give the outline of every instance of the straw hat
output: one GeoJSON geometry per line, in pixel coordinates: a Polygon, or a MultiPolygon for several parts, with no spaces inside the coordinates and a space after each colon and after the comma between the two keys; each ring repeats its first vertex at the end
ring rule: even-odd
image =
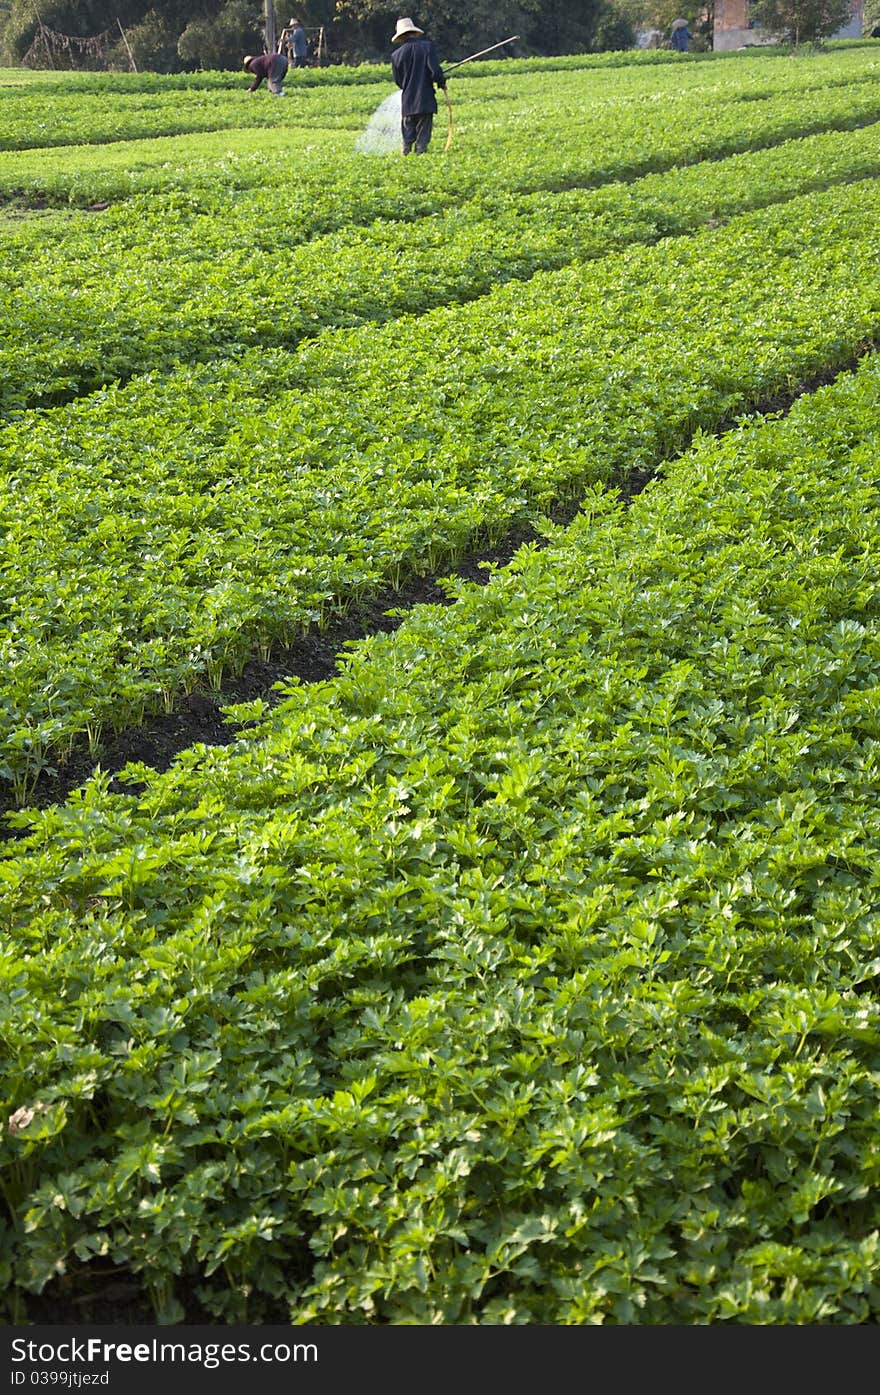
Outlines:
{"type": "Polygon", "coordinates": [[[253,60],[253,56],[244,56],[243,63],[243,67],[246,69],[253,60]]]}
{"type": "Polygon", "coordinates": [[[400,18],[397,23],[396,30],[391,39],[392,44],[398,42],[410,35],[423,36],[424,31],[416,26],[410,18],[400,18]]]}

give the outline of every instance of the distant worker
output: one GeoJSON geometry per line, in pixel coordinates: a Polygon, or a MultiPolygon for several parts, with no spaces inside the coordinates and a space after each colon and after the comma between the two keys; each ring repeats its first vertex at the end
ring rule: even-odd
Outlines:
{"type": "Polygon", "coordinates": [[[691,36],[686,19],[680,18],[673,21],[671,28],[671,34],[670,41],[672,49],[683,52],[688,51],[691,36]]]}
{"type": "Polygon", "coordinates": [[[410,18],[399,18],[391,42],[398,45],[391,58],[394,79],[401,92],[401,120],[402,152],[404,156],[414,150],[416,154],[425,154],[431,138],[434,117],[438,109],[434,88],[446,91],[446,82],[433,41],[425,37],[424,31],[416,26],[410,18]]]}
{"type": "Polygon", "coordinates": [[[288,24],[282,31],[279,43],[279,51],[286,53],[290,60],[293,68],[306,67],[308,57],[308,42],[305,32],[297,18],[291,18],[288,24]]]}
{"type": "Polygon", "coordinates": [[[253,81],[247,90],[252,93],[256,91],[265,78],[269,94],[281,96],[285,95],[282,82],[287,73],[289,65],[287,57],[281,53],[269,54],[265,53],[257,56],[246,56],[243,61],[243,68],[253,76],[253,81]]]}

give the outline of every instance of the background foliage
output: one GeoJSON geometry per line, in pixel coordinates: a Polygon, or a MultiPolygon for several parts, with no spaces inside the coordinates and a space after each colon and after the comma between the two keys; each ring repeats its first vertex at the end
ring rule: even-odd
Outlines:
{"type": "MultiPolygon", "coordinates": [[[[122,26],[139,68],[162,72],[201,68],[238,68],[243,53],[262,49],[263,5],[257,0],[90,0],[41,0],[40,17],[48,29],[83,38],[122,26]]],[[[604,0],[426,0],[412,15],[437,41],[443,55],[464,56],[514,33],[518,35],[517,53],[523,56],[596,51],[631,47],[636,38],[629,17],[604,0]]],[[[402,7],[379,0],[311,0],[294,8],[312,40],[323,25],[329,62],[372,62],[389,57],[390,37],[402,7]]],[[[34,39],[38,27],[32,0],[12,0],[0,5],[0,60],[20,63],[34,39]]],[[[129,65],[122,38],[113,57],[122,68],[129,65]]],[[[278,32],[290,16],[289,10],[276,8],[278,32]]]]}
{"type": "Polygon", "coordinates": [[[819,42],[833,34],[846,24],[850,16],[850,0],[754,0],[751,11],[755,21],[772,34],[786,42],[796,44],[819,42]]]}

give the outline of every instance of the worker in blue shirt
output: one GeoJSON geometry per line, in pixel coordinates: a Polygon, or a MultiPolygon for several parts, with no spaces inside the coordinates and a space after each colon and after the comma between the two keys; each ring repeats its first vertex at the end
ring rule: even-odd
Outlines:
{"type": "Polygon", "coordinates": [[[308,40],[299,20],[292,17],[282,32],[279,44],[279,51],[286,52],[291,61],[293,68],[306,67],[308,57],[308,40]]]}
{"type": "Polygon", "coordinates": [[[683,52],[687,52],[689,47],[689,42],[691,37],[687,20],[685,19],[678,19],[672,22],[671,31],[670,42],[672,49],[683,52]]]}

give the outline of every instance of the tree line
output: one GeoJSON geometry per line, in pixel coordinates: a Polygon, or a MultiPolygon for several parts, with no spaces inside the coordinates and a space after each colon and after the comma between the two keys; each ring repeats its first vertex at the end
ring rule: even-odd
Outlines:
{"type": "MultiPolygon", "coordinates": [[[[316,54],[318,32],[323,31],[322,60],[331,63],[381,62],[390,58],[390,38],[400,14],[408,14],[433,37],[449,62],[517,33],[517,56],[586,52],[630,47],[636,42],[633,23],[612,0],[456,0],[414,0],[402,7],[362,0],[283,0],[292,9],[275,9],[277,33],[294,16],[300,19],[316,54]]],[[[126,68],[129,48],[139,70],[164,72],[239,68],[243,54],[263,51],[265,18],[262,0],[36,0],[2,0],[0,7],[0,44],[5,63],[20,63],[31,49],[30,61],[39,67],[39,27],[72,37],[107,36],[110,63],[126,68]]]]}
{"type": "MultiPolygon", "coordinates": [[[[711,48],[715,0],[407,0],[392,8],[381,0],[275,0],[276,33],[295,15],[311,40],[312,61],[347,64],[389,60],[390,36],[400,15],[406,12],[436,40],[441,56],[449,63],[516,33],[515,55],[526,56],[609,51],[635,47],[639,30],[653,30],[662,42],[676,16],[688,19],[694,50],[711,48]],[[292,6],[279,11],[278,2],[292,6]]],[[[91,54],[93,66],[129,67],[132,59],[140,71],[172,72],[239,68],[243,54],[261,52],[266,44],[264,0],[0,0],[0,62],[49,66],[76,66],[76,55],[91,54]],[[78,42],[103,36],[103,43],[89,50],[74,41],[52,61],[40,45],[41,26],[78,42]]],[[[845,24],[854,0],[752,0],[751,17],[782,41],[797,44],[821,41],[845,24]]],[[[865,34],[880,16],[880,0],[865,0],[865,34]]]]}

